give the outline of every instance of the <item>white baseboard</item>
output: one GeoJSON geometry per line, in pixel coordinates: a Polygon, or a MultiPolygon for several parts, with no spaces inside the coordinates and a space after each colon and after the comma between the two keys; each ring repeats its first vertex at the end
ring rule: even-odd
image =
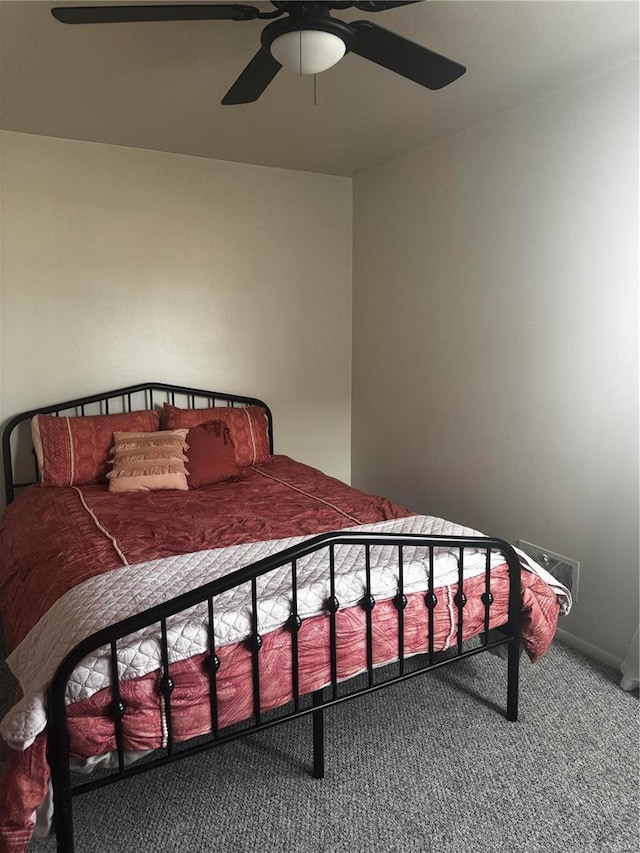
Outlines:
{"type": "Polygon", "coordinates": [[[558,627],[556,633],[556,637],[567,645],[581,652],[587,656],[609,667],[619,670],[623,659],[617,657],[590,643],[558,627]]]}

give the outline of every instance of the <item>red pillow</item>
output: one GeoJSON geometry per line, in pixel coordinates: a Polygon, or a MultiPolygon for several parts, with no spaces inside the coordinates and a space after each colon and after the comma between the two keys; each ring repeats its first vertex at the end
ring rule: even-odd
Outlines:
{"type": "Polygon", "coordinates": [[[114,431],[151,432],[159,430],[159,411],[146,410],[119,414],[73,417],[38,414],[34,417],[32,423],[32,432],[41,474],[41,485],[62,487],[106,482],[109,454],[113,444],[114,431]]]}
{"type": "Polygon", "coordinates": [[[206,409],[184,409],[165,403],[163,419],[164,429],[168,430],[185,428],[192,429],[197,426],[217,420],[224,422],[229,427],[229,431],[235,450],[235,457],[239,466],[247,466],[265,462],[270,459],[267,412],[260,406],[236,407],[217,407],[206,409]]]}
{"type": "Polygon", "coordinates": [[[235,457],[235,451],[228,427],[223,421],[217,420],[190,429],[186,440],[188,445],[187,480],[190,489],[196,489],[203,486],[238,478],[241,473],[235,457]]]}

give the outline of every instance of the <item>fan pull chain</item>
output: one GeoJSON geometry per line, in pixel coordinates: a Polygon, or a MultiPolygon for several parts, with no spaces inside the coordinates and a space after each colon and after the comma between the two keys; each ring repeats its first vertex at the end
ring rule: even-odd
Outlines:
{"type": "MultiPolygon", "coordinates": [[[[303,69],[303,33],[302,29],[299,29],[299,75],[302,76],[303,74],[302,67],[303,69]]],[[[313,102],[314,106],[317,106],[317,74],[313,74],[313,102]]]]}

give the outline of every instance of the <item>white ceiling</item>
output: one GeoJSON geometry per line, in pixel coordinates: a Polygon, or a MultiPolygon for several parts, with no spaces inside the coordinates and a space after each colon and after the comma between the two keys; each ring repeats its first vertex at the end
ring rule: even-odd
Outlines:
{"type": "MultiPolygon", "coordinates": [[[[348,55],[335,67],[317,77],[317,107],[313,102],[313,79],[282,71],[256,104],[221,107],[220,100],[257,49],[264,21],[165,22],[75,26],[59,24],[48,9],[71,3],[36,0],[1,0],[0,97],[3,129],[341,175],[354,175],[543,96],[638,59],[638,1],[634,0],[433,0],[373,14],[353,10],[333,13],[344,20],[370,19],[467,66],[467,73],[450,86],[434,93],[355,55],[348,55]]],[[[270,3],[243,2],[271,10],[270,3]]]]}

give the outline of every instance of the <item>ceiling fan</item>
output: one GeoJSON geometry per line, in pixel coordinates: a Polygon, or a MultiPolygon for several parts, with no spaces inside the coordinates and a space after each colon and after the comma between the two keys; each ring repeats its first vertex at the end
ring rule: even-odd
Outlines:
{"type": "Polygon", "coordinates": [[[466,70],[464,66],[367,20],[344,22],[331,17],[331,11],[352,8],[371,13],[409,4],[420,0],[401,0],[395,2],[280,2],[273,0],[274,11],[264,11],[252,6],[237,4],[193,4],[109,6],[77,6],[52,8],[52,15],[64,24],[86,24],[173,21],[227,20],[239,21],[282,18],[267,25],[261,33],[261,47],[221,101],[225,105],[255,102],[284,65],[303,74],[315,74],[334,66],[347,52],[352,52],[432,90],[443,88],[459,78],[466,70]]]}

